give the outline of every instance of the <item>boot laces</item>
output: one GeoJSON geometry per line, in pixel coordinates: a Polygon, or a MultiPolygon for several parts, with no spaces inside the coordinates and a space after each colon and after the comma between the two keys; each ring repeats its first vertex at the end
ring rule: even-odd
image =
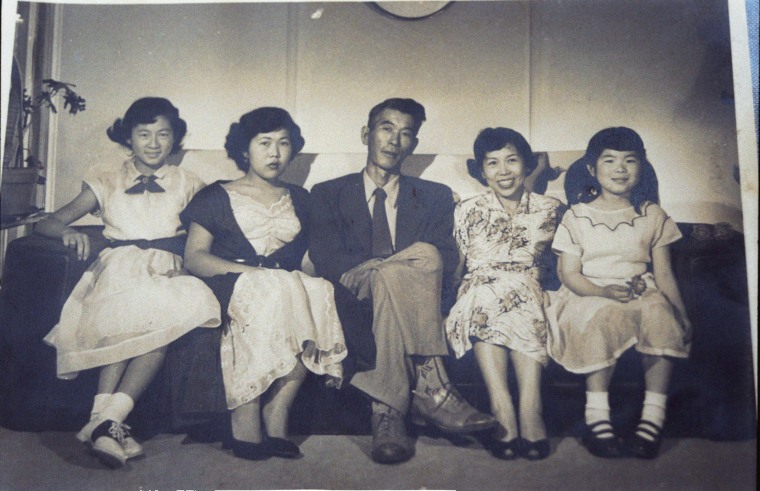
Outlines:
{"type": "Polygon", "coordinates": [[[446,395],[441,405],[449,399],[451,405],[459,409],[465,408],[469,406],[465,401],[461,395],[451,383],[449,382],[442,387],[446,390],[446,395]]]}
{"type": "Polygon", "coordinates": [[[113,421],[109,427],[108,432],[113,439],[117,440],[121,444],[123,444],[125,439],[130,436],[129,430],[131,429],[128,425],[114,421],[113,421]]]}

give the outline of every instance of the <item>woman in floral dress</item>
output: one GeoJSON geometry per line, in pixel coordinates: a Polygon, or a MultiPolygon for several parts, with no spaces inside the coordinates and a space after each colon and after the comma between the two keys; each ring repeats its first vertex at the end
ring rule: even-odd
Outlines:
{"type": "Polygon", "coordinates": [[[480,132],[474,143],[474,159],[467,161],[470,175],[489,188],[487,192],[462,201],[455,210],[455,235],[466,271],[459,289],[457,301],[447,318],[446,331],[450,345],[458,358],[472,348],[488,389],[492,412],[501,424],[489,445],[489,451],[498,458],[508,460],[521,456],[534,460],[546,458],[550,450],[543,421],[540,389],[541,371],[548,361],[546,348],[547,326],[543,310],[544,292],[542,285],[549,273],[549,248],[558,222],[561,204],[556,199],[529,192],[524,185],[526,177],[536,168],[537,162],[527,141],[516,131],[505,128],[488,128],[480,132]],[[519,425],[508,386],[509,360],[514,367],[520,391],[519,425]]]}

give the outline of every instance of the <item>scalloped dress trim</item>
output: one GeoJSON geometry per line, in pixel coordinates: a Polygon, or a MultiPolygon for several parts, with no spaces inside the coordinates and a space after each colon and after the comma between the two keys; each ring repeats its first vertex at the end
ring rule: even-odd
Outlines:
{"type": "MultiPolygon", "coordinates": [[[[625,220],[618,223],[613,227],[611,227],[605,223],[595,223],[593,219],[589,216],[576,214],[576,206],[571,207],[569,211],[572,212],[575,217],[579,219],[586,219],[594,227],[600,226],[605,227],[609,230],[614,232],[620,225],[627,225],[633,227],[636,219],[645,218],[648,214],[648,210],[651,205],[655,204],[651,202],[645,202],[643,205],[643,212],[636,215],[629,221],[625,220]]],[[[628,207],[617,210],[608,211],[604,210],[600,210],[592,207],[585,203],[584,206],[589,208],[594,211],[600,213],[619,213],[622,211],[631,209],[633,206],[628,207]]]]}

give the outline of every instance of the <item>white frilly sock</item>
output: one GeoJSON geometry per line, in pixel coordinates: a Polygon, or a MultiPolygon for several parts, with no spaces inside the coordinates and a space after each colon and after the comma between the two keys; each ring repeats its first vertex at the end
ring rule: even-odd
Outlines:
{"type": "Polygon", "coordinates": [[[123,422],[134,407],[134,401],[130,396],[122,392],[117,392],[110,397],[108,404],[101,413],[101,418],[105,420],[113,420],[119,423],[123,422]]]}
{"type": "MultiPolygon", "coordinates": [[[[588,425],[602,421],[610,421],[610,408],[608,400],[608,391],[596,392],[586,391],[585,421],[588,425]]],[[[614,437],[612,425],[607,424],[599,425],[593,429],[595,434],[605,430],[609,430],[598,435],[599,438],[610,438],[614,437]]]]}
{"type": "MultiPolygon", "coordinates": [[[[667,403],[667,395],[648,391],[646,391],[643,406],[641,418],[642,421],[648,421],[662,428],[665,420],[667,403]]],[[[650,434],[642,431],[636,431],[637,435],[638,435],[649,440],[655,439],[650,434]]]]}

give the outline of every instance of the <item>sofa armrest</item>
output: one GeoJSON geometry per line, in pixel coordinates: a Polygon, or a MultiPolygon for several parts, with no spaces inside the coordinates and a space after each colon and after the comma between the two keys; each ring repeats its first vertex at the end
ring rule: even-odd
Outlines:
{"type": "Polygon", "coordinates": [[[33,235],[22,237],[12,241],[8,247],[2,281],[3,322],[4,326],[14,325],[25,326],[13,334],[26,337],[26,341],[39,341],[58,321],[61,309],[66,300],[83,273],[107,244],[100,231],[103,227],[84,227],[81,229],[91,237],[91,254],[87,261],[79,261],[76,256],[76,252],[64,246],[60,240],[33,235]]]}
{"type": "Polygon", "coordinates": [[[60,240],[31,235],[14,240],[8,245],[0,292],[0,424],[9,428],[26,431],[54,429],[71,431],[79,428],[86,420],[97,382],[97,371],[86,371],[73,381],[56,380],[56,350],[41,341],[58,322],[63,304],[87,267],[107,244],[99,230],[103,227],[91,227],[83,231],[91,235],[92,255],[88,261],[77,261],[76,252],[64,246],[60,240]]]}

